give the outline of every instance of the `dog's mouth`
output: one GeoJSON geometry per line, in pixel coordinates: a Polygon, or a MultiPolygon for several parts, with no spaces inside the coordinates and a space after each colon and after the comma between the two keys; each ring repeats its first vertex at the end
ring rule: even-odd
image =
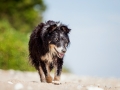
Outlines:
{"type": "Polygon", "coordinates": [[[58,57],[61,58],[65,57],[64,56],[64,54],[62,53],[58,53],[58,57]]]}
{"type": "Polygon", "coordinates": [[[56,48],[54,48],[57,53],[57,55],[59,58],[63,58],[65,53],[62,53],[58,52],[56,48]]]}

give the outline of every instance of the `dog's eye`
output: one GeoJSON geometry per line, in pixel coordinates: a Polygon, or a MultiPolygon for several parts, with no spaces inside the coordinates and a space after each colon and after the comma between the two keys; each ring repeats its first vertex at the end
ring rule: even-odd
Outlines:
{"type": "Polygon", "coordinates": [[[55,38],[55,41],[58,41],[58,38],[55,38]]]}

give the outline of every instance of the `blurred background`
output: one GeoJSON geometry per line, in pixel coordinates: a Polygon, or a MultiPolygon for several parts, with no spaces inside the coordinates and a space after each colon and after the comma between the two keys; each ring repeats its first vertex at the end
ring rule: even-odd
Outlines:
{"type": "Polygon", "coordinates": [[[70,35],[69,34],[71,41],[70,47],[69,47],[64,60],[64,71],[69,71],[77,75],[82,76],[105,77],[115,77],[120,78],[120,23],[120,1],[118,0],[73,0],[65,0],[67,1],[60,0],[56,1],[56,0],[16,0],[12,0],[8,1],[2,0],[0,2],[0,69],[6,69],[4,70],[11,69],[20,70],[24,71],[33,70],[35,69],[30,66],[30,64],[28,61],[28,44],[29,36],[31,32],[37,24],[43,21],[52,20],[59,21],[67,25],[68,25],[68,27],[72,29],[70,35]]]}

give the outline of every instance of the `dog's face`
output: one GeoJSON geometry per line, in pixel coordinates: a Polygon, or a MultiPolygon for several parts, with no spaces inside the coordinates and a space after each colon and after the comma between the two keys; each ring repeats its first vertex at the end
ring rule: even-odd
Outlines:
{"type": "Polygon", "coordinates": [[[70,41],[69,40],[68,34],[70,31],[70,29],[65,25],[58,23],[60,22],[48,21],[45,25],[42,31],[42,34],[43,42],[45,42],[48,44],[45,46],[49,46],[49,52],[54,56],[56,56],[60,58],[63,58],[65,53],[67,49],[66,49],[70,41]],[[59,24],[61,25],[58,25],[59,24]]]}
{"type": "Polygon", "coordinates": [[[60,25],[56,25],[60,22],[56,22],[51,21],[47,22],[46,26],[45,27],[44,29],[43,27],[43,31],[42,35],[44,36],[44,40],[42,41],[46,41],[49,45],[48,44],[49,48],[49,52],[54,56],[56,56],[60,58],[63,58],[65,53],[67,49],[66,49],[70,41],[69,40],[68,34],[70,31],[70,29],[66,26],[62,24],[60,25]]]}
{"type": "Polygon", "coordinates": [[[49,36],[49,48],[52,52],[53,53],[59,57],[59,58],[63,58],[65,53],[67,49],[68,43],[69,45],[69,40],[68,36],[64,31],[57,29],[53,31],[49,36]]]}

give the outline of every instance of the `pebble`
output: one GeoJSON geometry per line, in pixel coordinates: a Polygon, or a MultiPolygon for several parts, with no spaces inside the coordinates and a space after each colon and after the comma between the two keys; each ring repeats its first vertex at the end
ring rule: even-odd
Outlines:
{"type": "Polygon", "coordinates": [[[10,81],[8,81],[9,84],[14,84],[10,81]]]}
{"type": "Polygon", "coordinates": [[[80,86],[79,84],[77,87],[78,90],[82,88],[81,84],[80,86]]]}
{"type": "Polygon", "coordinates": [[[15,90],[19,90],[24,88],[24,86],[20,83],[16,83],[14,87],[15,90]]]}

